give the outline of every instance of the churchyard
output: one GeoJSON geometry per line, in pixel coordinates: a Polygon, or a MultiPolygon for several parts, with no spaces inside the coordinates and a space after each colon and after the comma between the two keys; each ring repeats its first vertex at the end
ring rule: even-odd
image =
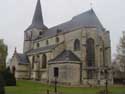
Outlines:
{"type": "MultiPolygon", "coordinates": [[[[48,86],[48,85],[37,82],[32,81],[20,80],[21,81],[17,81],[17,86],[11,87],[5,87],[6,94],[47,94],[47,90],[51,91],[50,92],[54,92],[54,85],[48,86]]],[[[58,92],[60,92],[60,94],[97,94],[98,91],[99,93],[99,91],[104,89],[104,87],[95,87],[91,88],[87,87],[68,87],[58,86],[57,89],[58,92]]],[[[113,87],[109,87],[107,88],[111,91],[109,92],[113,92],[110,94],[125,94],[125,86],[121,86],[117,87],[118,86],[111,86],[113,87]]],[[[53,94],[55,93],[51,93],[53,94]]]]}

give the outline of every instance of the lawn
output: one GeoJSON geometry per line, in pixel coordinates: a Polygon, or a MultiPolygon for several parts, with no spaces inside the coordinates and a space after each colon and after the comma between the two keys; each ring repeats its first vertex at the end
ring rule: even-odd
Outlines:
{"type": "MultiPolygon", "coordinates": [[[[5,88],[6,92],[6,94],[46,94],[46,90],[49,89],[52,93],[54,90],[54,86],[50,86],[36,82],[30,81],[20,80],[22,81],[17,81],[17,86],[15,87],[7,87],[5,88]]],[[[96,94],[96,92],[97,92],[103,88],[104,87],[96,88],[87,88],[83,87],[85,88],[75,87],[58,87],[58,91],[61,92],[63,92],[67,94],[96,94]]],[[[119,94],[125,94],[125,87],[109,87],[110,91],[116,94],[118,93],[119,94]]]]}

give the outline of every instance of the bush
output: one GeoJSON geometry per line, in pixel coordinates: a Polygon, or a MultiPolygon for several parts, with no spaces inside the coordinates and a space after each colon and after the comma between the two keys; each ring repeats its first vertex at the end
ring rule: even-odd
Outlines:
{"type": "Polygon", "coordinates": [[[0,74],[0,94],[5,94],[4,83],[4,82],[1,72],[0,74]]]}
{"type": "Polygon", "coordinates": [[[4,80],[6,86],[16,86],[16,80],[14,76],[15,75],[10,72],[10,68],[8,68],[3,72],[3,76],[4,80]]]}

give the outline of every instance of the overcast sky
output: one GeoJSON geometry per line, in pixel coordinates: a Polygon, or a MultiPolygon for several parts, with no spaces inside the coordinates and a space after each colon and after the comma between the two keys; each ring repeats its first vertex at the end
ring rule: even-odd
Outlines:
{"type": "MultiPolygon", "coordinates": [[[[22,52],[23,46],[24,31],[30,24],[31,23],[35,8],[37,0],[1,0],[0,5],[0,38],[3,38],[8,46],[9,50],[9,59],[12,55],[15,47],[17,47],[18,52],[22,52]]],[[[118,45],[119,39],[121,35],[123,30],[125,30],[125,0],[93,0],[94,1],[93,8],[94,9],[96,14],[100,20],[101,22],[107,30],[110,30],[111,39],[112,47],[112,57],[116,52],[116,46],[118,45]]],[[[42,8],[43,12],[44,22],[46,26],[51,27],[66,21],[70,20],[72,17],[88,10],[91,8],[90,3],[92,0],[41,0],[42,8]]]]}

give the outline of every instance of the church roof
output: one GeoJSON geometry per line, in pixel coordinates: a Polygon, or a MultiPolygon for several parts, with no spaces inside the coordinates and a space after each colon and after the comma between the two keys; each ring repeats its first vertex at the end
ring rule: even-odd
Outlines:
{"type": "Polygon", "coordinates": [[[96,15],[96,14],[93,9],[91,9],[78,15],[74,17],[69,21],[66,22],[50,28],[49,29],[44,25],[43,20],[41,5],[40,0],[38,0],[37,3],[33,18],[32,23],[25,31],[29,31],[27,30],[34,28],[45,30],[47,31],[42,34],[40,38],[48,37],[52,37],[57,35],[58,32],[57,31],[59,28],[63,33],[67,32],[71,32],[74,29],[85,27],[93,27],[97,28],[98,31],[103,31],[105,30],[103,26],[96,15]]]}
{"type": "Polygon", "coordinates": [[[49,64],[54,63],[63,62],[61,61],[66,62],[80,62],[80,60],[72,51],[68,50],[64,50],[62,53],[53,59],[49,61],[49,64]]]}
{"type": "Polygon", "coordinates": [[[38,24],[43,25],[43,19],[41,7],[40,0],[38,0],[37,3],[37,4],[33,18],[32,23],[33,24],[38,24]]]}
{"type": "Polygon", "coordinates": [[[46,37],[51,37],[56,35],[57,34],[57,30],[59,29],[62,30],[63,33],[72,31],[72,29],[75,29],[83,27],[96,27],[98,31],[104,31],[104,27],[103,26],[96,15],[93,9],[91,9],[83,13],[72,18],[73,19],[69,21],[64,23],[51,28],[41,36],[41,38],[46,37]]]}
{"type": "Polygon", "coordinates": [[[41,5],[40,0],[37,0],[37,4],[36,7],[33,18],[32,23],[25,31],[29,31],[27,30],[34,28],[43,29],[47,29],[47,28],[44,24],[43,19],[41,5]]]}
{"type": "Polygon", "coordinates": [[[20,65],[21,64],[28,64],[28,59],[26,55],[25,54],[17,53],[16,52],[16,57],[20,65]]]}

